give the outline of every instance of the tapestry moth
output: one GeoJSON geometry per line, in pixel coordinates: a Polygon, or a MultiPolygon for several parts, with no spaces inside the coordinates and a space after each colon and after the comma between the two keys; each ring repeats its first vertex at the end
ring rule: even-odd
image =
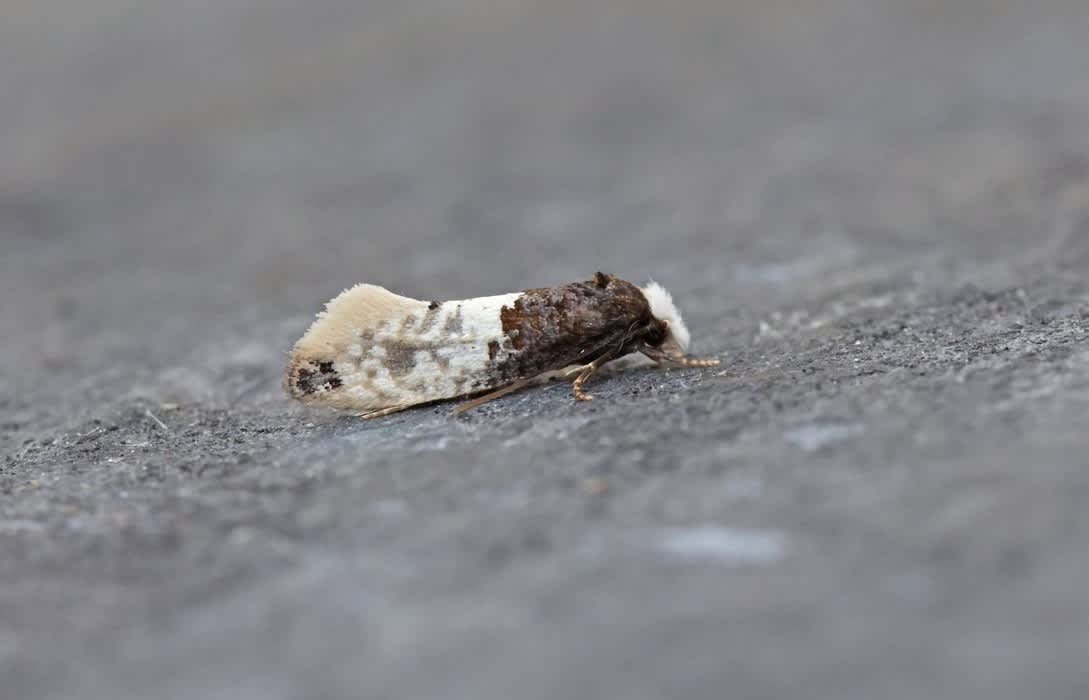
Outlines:
{"type": "Polygon", "coordinates": [[[358,284],[335,297],[293,348],[283,385],[290,396],[306,404],[331,407],[372,419],[418,405],[447,399],[475,397],[454,409],[458,413],[530,385],[556,378],[570,379],[576,400],[591,400],[583,386],[601,366],[637,352],[658,363],[702,368],[719,364],[716,360],[687,357],[690,335],[668,292],[654,281],[643,288],[600,271],[591,280],[500,295],[442,302],[411,299],[372,284],[358,284]]]}

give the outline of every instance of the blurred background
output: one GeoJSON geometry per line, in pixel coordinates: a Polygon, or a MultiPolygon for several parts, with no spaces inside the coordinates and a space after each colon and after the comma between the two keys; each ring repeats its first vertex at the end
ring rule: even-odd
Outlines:
{"type": "MultiPolygon", "coordinates": [[[[309,313],[344,286],[366,279],[423,298],[452,298],[580,279],[600,267],[634,279],[654,275],[684,299],[698,327],[715,315],[700,308],[768,304],[873,277],[943,284],[1043,260],[1085,259],[1085,190],[1089,167],[1089,13],[1081,0],[898,0],[609,2],[245,1],[116,3],[106,0],[41,3],[10,0],[0,22],[0,150],[1,320],[19,355],[82,376],[105,352],[137,365],[184,361],[195,346],[232,328],[309,313]]],[[[47,379],[22,371],[32,390],[47,379]]]]}
{"type": "MultiPolygon", "coordinates": [[[[25,585],[5,601],[23,611],[7,651],[27,692],[48,686],[37,656],[66,624],[49,616],[38,580],[96,581],[120,610],[122,579],[148,598],[140,625],[206,600],[181,582],[199,559],[156,548],[143,574],[125,552],[122,525],[100,521],[99,539],[71,540],[53,520],[61,503],[99,513],[128,512],[109,481],[81,489],[74,480],[110,468],[93,456],[33,461],[23,442],[70,434],[139,399],[206,412],[231,408],[258,430],[295,430],[310,417],[285,403],[278,382],[286,351],[325,300],[355,282],[369,281],[424,300],[475,296],[584,279],[599,269],[638,281],[652,276],[673,291],[693,330],[696,354],[744,353],[758,337],[789,343],[810,321],[868,308],[922,315],[938,326],[976,328],[975,318],[919,302],[968,289],[1014,290],[1046,280],[1082,281],[1089,265],[1089,7],[1084,0],[550,0],[183,0],[128,3],[111,0],[5,0],[0,12],[0,393],[9,455],[5,513],[16,534],[6,557],[25,585]],[[16,495],[31,478],[55,485],[53,494],[16,495]],[[65,561],[86,562],[78,575],[65,561]]],[[[1063,697],[1073,697],[1076,665],[1049,666],[1052,648],[1035,637],[950,666],[916,666],[966,693],[1014,688],[1003,682],[972,684],[976,671],[1033,653],[1063,697]]],[[[817,686],[831,698],[883,687],[886,697],[918,697],[912,675],[890,675],[853,685],[829,675],[817,686]]],[[[186,510],[154,487],[146,492],[148,511],[174,513],[172,546],[225,533],[187,530],[186,510]]],[[[758,698],[803,688],[801,671],[778,684],[773,666],[741,671],[758,698]]],[[[118,640],[116,623],[85,611],[71,643],[118,640]]],[[[894,633],[866,626],[841,628],[840,648],[879,638],[901,649],[894,633]]],[[[367,452],[325,453],[317,447],[294,467],[365,462],[367,452]]],[[[581,634],[574,620],[541,643],[556,652],[581,634]]],[[[553,689],[567,687],[520,656],[514,666],[553,689]]],[[[183,440],[160,457],[200,462],[207,457],[183,440]]],[[[178,658],[221,634],[213,630],[162,652],[178,658]]],[[[670,645],[662,638],[623,657],[636,666],[670,645]]],[[[600,684],[634,697],[658,697],[650,685],[625,683],[600,684]]],[[[257,532],[298,506],[288,499],[280,516],[257,508],[257,532]]],[[[446,668],[455,675],[486,666],[487,653],[446,668]]],[[[259,654],[245,677],[254,680],[277,666],[259,654]]],[[[688,449],[711,456],[737,434],[688,449]]],[[[696,697],[720,697],[713,684],[685,686],[696,697]]],[[[55,593],[78,612],[78,588],[55,593]]],[[[847,400],[863,416],[871,411],[866,395],[847,400]]],[[[465,697],[493,697],[468,681],[465,697]]],[[[962,414],[988,398],[965,395],[962,414]]],[[[867,460],[892,450],[878,438],[867,460]]],[[[550,438],[540,438],[541,459],[549,465],[550,438]]],[[[957,633],[987,637],[973,621],[957,633]]],[[[232,558],[209,543],[219,567],[232,558]]],[[[182,688],[200,674],[177,671],[182,688]]]]}

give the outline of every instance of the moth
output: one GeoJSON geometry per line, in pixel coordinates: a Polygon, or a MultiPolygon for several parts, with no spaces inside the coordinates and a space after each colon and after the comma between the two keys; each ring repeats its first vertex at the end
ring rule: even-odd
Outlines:
{"type": "Polygon", "coordinates": [[[690,334],[669,293],[656,282],[642,287],[601,271],[587,281],[493,296],[447,301],[425,301],[401,296],[377,285],[359,284],[334,297],[292,349],[283,385],[289,396],[306,404],[351,411],[366,419],[388,415],[417,405],[455,398],[472,398],[455,409],[456,414],[526,387],[558,378],[570,380],[575,400],[592,400],[583,385],[604,365],[637,353],[660,364],[702,368],[718,364],[718,360],[688,357],[690,334]]]}

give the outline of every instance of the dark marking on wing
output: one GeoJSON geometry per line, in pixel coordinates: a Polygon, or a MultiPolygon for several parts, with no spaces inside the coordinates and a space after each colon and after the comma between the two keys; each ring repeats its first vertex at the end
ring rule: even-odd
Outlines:
{"type": "Polygon", "coordinates": [[[395,341],[389,341],[381,344],[385,351],[385,356],[382,360],[382,364],[389,370],[391,377],[401,377],[407,375],[416,367],[416,346],[395,341]]]}
{"type": "Polygon", "coordinates": [[[304,361],[291,365],[285,382],[288,393],[295,398],[299,398],[312,395],[316,393],[333,390],[342,386],[343,382],[331,361],[304,361]]]}
{"type": "Polygon", "coordinates": [[[450,364],[450,359],[439,354],[436,347],[428,347],[427,349],[430,357],[440,369],[445,370],[449,368],[450,364]]]}
{"type": "Polygon", "coordinates": [[[461,306],[459,305],[455,308],[454,312],[449,315],[444,325],[444,331],[451,335],[456,335],[461,333],[463,329],[463,323],[461,310],[461,306]]]}
{"type": "Polygon", "coordinates": [[[436,323],[437,323],[439,315],[439,302],[432,302],[430,303],[418,330],[418,333],[422,335],[429,332],[436,323]]]}
{"type": "Polygon", "coordinates": [[[645,336],[664,332],[664,324],[653,316],[645,296],[635,285],[605,273],[597,273],[592,280],[557,287],[526,290],[509,306],[501,307],[500,315],[503,331],[514,351],[499,360],[496,366],[497,373],[505,382],[529,377],[575,364],[587,363],[608,352],[615,352],[618,356],[633,352],[645,336]]]}

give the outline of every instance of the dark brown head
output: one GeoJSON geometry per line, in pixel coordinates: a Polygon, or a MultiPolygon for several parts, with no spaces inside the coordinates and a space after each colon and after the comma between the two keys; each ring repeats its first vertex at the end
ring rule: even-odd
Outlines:
{"type": "Polygon", "coordinates": [[[593,284],[602,290],[616,288],[617,298],[624,299],[630,304],[635,300],[641,309],[639,326],[633,329],[632,345],[626,348],[629,352],[639,352],[643,346],[656,350],[670,358],[681,358],[685,356],[689,345],[690,338],[688,330],[668,291],[652,280],[647,286],[640,288],[614,276],[599,272],[593,278],[593,284]]]}

